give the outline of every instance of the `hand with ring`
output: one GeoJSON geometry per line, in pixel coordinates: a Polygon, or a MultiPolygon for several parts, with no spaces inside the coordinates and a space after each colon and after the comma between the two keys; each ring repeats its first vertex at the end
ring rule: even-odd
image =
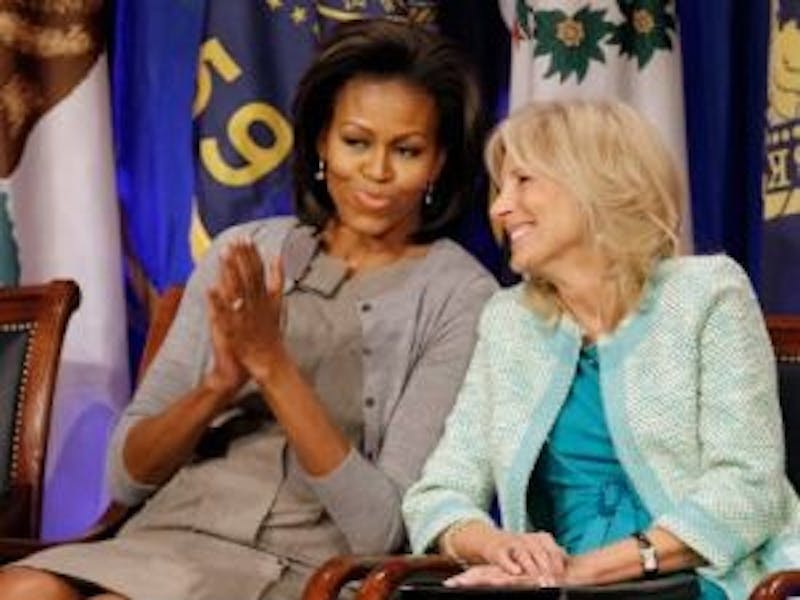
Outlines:
{"type": "Polygon", "coordinates": [[[229,244],[221,254],[218,281],[209,291],[211,325],[220,340],[226,356],[232,359],[251,377],[258,379],[269,366],[276,354],[284,351],[280,327],[283,275],[279,259],[273,257],[267,270],[255,245],[249,240],[239,240],[229,244]]]}

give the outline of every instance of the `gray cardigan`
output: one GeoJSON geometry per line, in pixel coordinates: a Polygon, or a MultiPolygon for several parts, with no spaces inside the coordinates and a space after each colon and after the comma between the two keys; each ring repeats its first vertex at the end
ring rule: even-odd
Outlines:
{"type": "MultiPolygon", "coordinates": [[[[475,340],[475,327],[483,304],[496,288],[494,278],[458,245],[445,239],[436,242],[403,284],[359,303],[359,312],[365,346],[363,395],[374,399],[375,410],[365,411],[363,453],[354,448],[334,472],[322,477],[305,477],[356,553],[376,553],[396,550],[406,538],[399,507],[404,490],[418,477],[424,460],[437,442],[464,375],[475,340]]],[[[156,490],[133,480],[122,464],[122,449],[128,429],[140,419],[161,412],[170,402],[197,385],[209,365],[211,354],[207,322],[205,291],[216,279],[220,250],[231,238],[252,238],[265,258],[281,252],[288,290],[305,271],[318,246],[310,228],[299,226],[294,218],[276,218],[239,225],[219,236],[188,282],[178,313],[163,345],[113,434],[108,461],[108,477],[114,498],[129,505],[140,503],[156,490]]],[[[219,530],[220,537],[237,539],[233,531],[219,530]]]]}

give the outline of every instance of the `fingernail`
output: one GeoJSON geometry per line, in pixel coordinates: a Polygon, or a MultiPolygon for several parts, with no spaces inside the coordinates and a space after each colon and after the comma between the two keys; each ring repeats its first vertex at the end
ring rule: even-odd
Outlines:
{"type": "Polygon", "coordinates": [[[443,581],[443,585],[446,587],[455,587],[456,583],[455,578],[449,578],[443,581]]]}

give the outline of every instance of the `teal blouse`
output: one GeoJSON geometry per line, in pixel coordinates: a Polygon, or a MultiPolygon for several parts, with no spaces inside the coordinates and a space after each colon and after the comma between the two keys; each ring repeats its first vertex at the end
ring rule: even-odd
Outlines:
{"type": "MultiPolygon", "coordinates": [[[[630,483],[618,460],[607,425],[600,392],[599,371],[596,347],[582,348],[575,376],[565,403],[548,436],[529,487],[528,502],[535,523],[545,523],[559,544],[570,554],[584,553],[625,538],[637,531],[647,529],[653,519],[630,483]]],[[[701,577],[701,599],[706,600],[724,600],[726,596],[720,587],[701,577]]]]}

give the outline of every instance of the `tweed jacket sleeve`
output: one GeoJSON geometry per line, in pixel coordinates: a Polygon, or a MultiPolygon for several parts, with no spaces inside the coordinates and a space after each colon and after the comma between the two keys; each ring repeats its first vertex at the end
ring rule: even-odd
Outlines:
{"type": "Polygon", "coordinates": [[[421,479],[408,490],[403,500],[403,513],[409,533],[412,550],[418,553],[424,552],[433,546],[438,536],[450,525],[463,519],[477,519],[492,523],[488,512],[494,493],[494,481],[492,475],[490,437],[489,432],[492,411],[489,360],[491,349],[486,326],[487,315],[492,309],[491,299],[483,311],[478,330],[478,340],[454,409],[447,418],[444,435],[424,467],[421,479]]]}
{"type": "Polygon", "coordinates": [[[707,284],[713,291],[697,331],[700,357],[699,372],[699,477],[688,492],[667,512],[657,516],[657,523],[674,533],[709,561],[713,573],[722,574],[776,533],[785,524],[790,507],[784,486],[784,453],[781,417],[777,397],[773,354],[760,310],[746,275],[736,263],[724,256],[707,259],[713,266],[707,284]]]}

